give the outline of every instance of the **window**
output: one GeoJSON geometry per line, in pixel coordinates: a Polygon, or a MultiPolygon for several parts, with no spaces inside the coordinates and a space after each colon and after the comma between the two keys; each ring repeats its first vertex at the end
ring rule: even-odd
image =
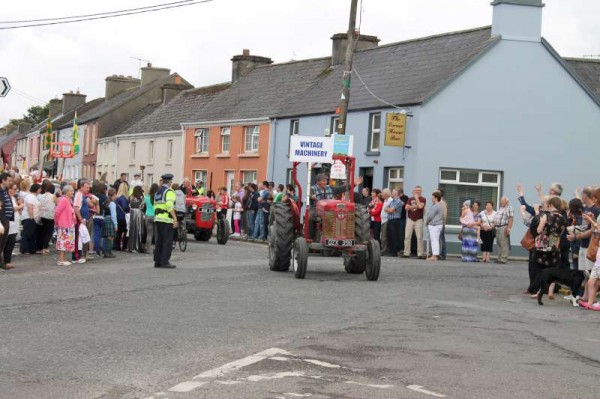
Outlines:
{"type": "Polygon", "coordinates": [[[221,153],[229,153],[230,147],[230,127],[225,127],[221,128],[221,153]]]}
{"type": "Polygon", "coordinates": [[[387,179],[387,186],[390,190],[397,189],[403,189],[404,175],[404,168],[400,167],[391,167],[387,169],[386,177],[387,179]]]}
{"type": "Polygon", "coordinates": [[[501,173],[497,172],[470,170],[446,169],[441,169],[439,182],[444,191],[444,195],[448,205],[448,225],[460,225],[459,219],[463,202],[467,200],[476,200],[481,202],[483,208],[486,201],[493,201],[496,209],[499,199],[501,179],[501,173]]]}
{"type": "Polygon", "coordinates": [[[196,153],[208,153],[209,151],[209,130],[206,128],[200,128],[202,129],[197,129],[195,133],[196,143],[196,153]]]}
{"type": "Polygon", "coordinates": [[[337,116],[331,118],[329,133],[325,135],[328,136],[332,134],[336,134],[339,132],[340,118],[337,116]]]}
{"type": "Polygon", "coordinates": [[[259,126],[249,126],[245,128],[245,152],[257,152],[259,145],[259,126]]]}
{"type": "Polygon", "coordinates": [[[97,129],[93,129],[92,132],[92,136],[90,146],[91,146],[90,151],[91,154],[94,154],[96,145],[97,135],[97,129]]]}
{"type": "Polygon", "coordinates": [[[207,171],[205,170],[194,170],[193,173],[194,179],[193,183],[195,186],[196,182],[201,181],[203,182],[205,187],[206,187],[207,181],[207,171]]]}
{"type": "Polygon", "coordinates": [[[154,142],[152,139],[150,142],[149,140],[148,153],[148,161],[151,165],[153,163],[154,159],[154,142]]]}
{"type": "Polygon", "coordinates": [[[378,152],[380,149],[380,143],[381,121],[381,113],[372,113],[369,117],[370,121],[369,130],[369,152],[378,152]]]}
{"type": "Polygon", "coordinates": [[[170,139],[167,144],[167,152],[168,156],[167,160],[170,162],[172,160],[173,156],[173,141],[174,140],[170,139]]]}
{"type": "Polygon", "coordinates": [[[290,184],[295,185],[292,178],[292,173],[293,169],[289,168],[288,168],[286,172],[286,184],[290,184]]]}
{"type": "Polygon", "coordinates": [[[290,121],[290,137],[288,141],[288,149],[287,153],[289,156],[291,141],[291,136],[300,134],[299,133],[299,120],[295,119],[290,121]]]}
{"type": "Polygon", "coordinates": [[[154,174],[151,173],[147,174],[146,180],[148,185],[152,185],[154,182],[153,175],[154,174]]]}
{"type": "Polygon", "coordinates": [[[244,184],[247,183],[257,183],[257,171],[242,171],[242,181],[244,184]]]}
{"type": "Polygon", "coordinates": [[[136,142],[131,142],[130,153],[130,158],[131,162],[134,162],[136,158],[136,142]]]}

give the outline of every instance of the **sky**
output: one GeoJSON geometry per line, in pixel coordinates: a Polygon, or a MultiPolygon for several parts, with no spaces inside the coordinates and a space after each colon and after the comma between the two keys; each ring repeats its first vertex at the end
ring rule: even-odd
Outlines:
{"type": "MultiPolygon", "coordinates": [[[[331,34],[347,32],[350,0],[213,0],[212,2],[139,15],[53,26],[6,30],[0,30],[0,77],[7,77],[13,89],[6,98],[0,98],[0,127],[13,118],[19,118],[31,105],[42,105],[53,98],[61,98],[62,93],[79,90],[90,100],[104,96],[105,78],[113,74],[138,77],[140,62],[131,57],[152,61],[153,66],[169,68],[197,87],[228,81],[231,77],[231,58],[248,48],[251,54],[271,57],[276,63],[331,55],[331,34]]],[[[359,14],[361,33],[378,36],[384,44],[436,34],[490,25],[492,20],[491,0],[362,0],[362,10],[359,14]]],[[[592,55],[600,56],[600,26],[597,22],[600,14],[600,0],[545,0],[542,34],[562,56],[577,57],[592,55]]],[[[91,2],[78,0],[23,0],[4,2],[0,20],[7,21],[59,17],[120,10],[170,2],[175,0],[107,0],[91,2]]]]}

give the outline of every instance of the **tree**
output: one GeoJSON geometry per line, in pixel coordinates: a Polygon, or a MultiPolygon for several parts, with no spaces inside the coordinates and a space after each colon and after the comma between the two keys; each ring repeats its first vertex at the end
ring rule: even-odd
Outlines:
{"type": "Polygon", "coordinates": [[[33,106],[28,109],[26,114],[20,119],[11,119],[10,123],[16,126],[20,123],[28,123],[34,126],[46,120],[48,116],[49,112],[49,103],[44,106],[33,106]]]}

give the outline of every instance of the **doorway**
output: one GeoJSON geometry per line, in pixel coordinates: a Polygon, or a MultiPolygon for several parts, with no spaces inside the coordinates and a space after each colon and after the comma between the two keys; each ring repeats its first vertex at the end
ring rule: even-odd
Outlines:
{"type": "Polygon", "coordinates": [[[359,168],[359,175],[363,177],[363,184],[359,187],[359,191],[360,190],[365,187],[369,188],[369,191],[372,191],[373,187],[373,181],[374,169],[371,167],[363,167],[359,168]]]}
{"type": "Polygon", "coordinates": [[[235,175],[235,171],[226,171],[226,176],[225,185],[228,191],[228,193],[230,196],[233,191],[235,175]]]}

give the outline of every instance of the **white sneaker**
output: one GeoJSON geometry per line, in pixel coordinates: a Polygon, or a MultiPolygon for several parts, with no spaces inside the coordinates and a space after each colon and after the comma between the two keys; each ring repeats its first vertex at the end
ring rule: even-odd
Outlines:
{"type": "Polygon", "coordinates": [[[234,233],[230,236],[233,237],[240,237],[240,234],[238,233],[234,233]]]}
{"type": "Polygon", "coordinates": [[[83,263],[86,263],[86,259],[84,258],[81,258],[75,262],[81,264],[83,263]]]}
{"type": "Polygon", "coordinates": [[[58,261],[57,264],[59,266],[68,266],[72,264],[72,263],[68,261],[63,261],[65,262],[58,261]]]}
{"type": "Polygon", "coordinates": [[[564,296],[564,299],[568,301],[572,301],[574,298],[574,296],[572,295],[567,295],[569,296],[564,296]]]}

